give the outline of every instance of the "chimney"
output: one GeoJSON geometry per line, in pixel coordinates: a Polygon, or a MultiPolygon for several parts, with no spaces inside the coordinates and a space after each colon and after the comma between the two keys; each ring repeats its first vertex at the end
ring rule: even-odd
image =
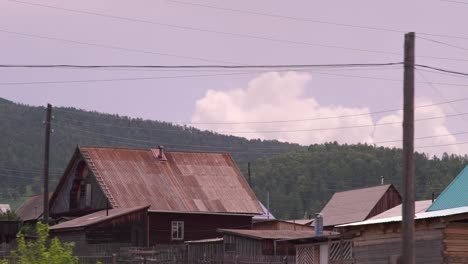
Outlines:
{"type": "Polygon", "coordinates": [[[322,236],[323,234],[323,216],[319,213],[316,214],[315,223],[315,236],[322,236]]]}
{"type": "Polygon", "coordinates": [[[167,161],[167,159],[164,152],[164,146],[160,145],[159,144],[158,149],[151,149],[151,151],[154,157],[160,161],[167,161]]]}

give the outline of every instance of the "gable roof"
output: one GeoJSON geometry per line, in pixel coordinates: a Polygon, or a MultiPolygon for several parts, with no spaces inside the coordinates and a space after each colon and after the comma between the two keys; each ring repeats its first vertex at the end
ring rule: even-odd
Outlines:
{"type": "Polygon", "coordinates": [[[426,211],[431,211],[448,209],[466,206],[468,206],[468,195],[466,195],[468,192],[468,166],[466,166],[455,178],[444,190],[437,198],[431,206],[426,211]]]}
{"type": "Polygon", "coordinates": [[[396,191],[392,185],[388,184],[389,185],[381,185],[373,187],[364,188],[340,192],[336,192],[322,210],[321,213],[323,217],[323,222],[324,226],[332,226],[361,221],[367,219],[371,211],[390,188],[396,191]]]}
{"type": "MultiPolygon", "coordinates": [[[[196,152],[164,151],[164,159],[159,159],[156,154],[158,150],[93,147],[78,147],[70,164],[76,159],[84,159],[113,208],[130,208],[143,205],[150,205],[150,211],[166,212],[217,213],[246,214],[253,215],[262,213],[256,197],[229,154],[225,153],[206,153],[196,152]]],[[[65,180],[63,176],[58,189],[65,180]]]]}
{"type": "MultiPolygon", "coordinates": [[[[30,221],[39,219],[42,216],[43,212],[43,194],[42,193],[35,195],[31,196],[27,199],[21,205],[15,212],[18,217],[23,221],[30,221]]],[[[49,193],[49,200],[52,194],[53,193],[49,193]]]]}
{"type": "Polygon", "coordinates": [[[120,208],[105,210],[103,210],[70,220],[50,227],[50,230],[55,231],[61,230],[78,229],[82,228],[96,224],[135,212],[146,210],[150,207],[148,206],[138,206],[140,207],[128,208],[120,208]]]}

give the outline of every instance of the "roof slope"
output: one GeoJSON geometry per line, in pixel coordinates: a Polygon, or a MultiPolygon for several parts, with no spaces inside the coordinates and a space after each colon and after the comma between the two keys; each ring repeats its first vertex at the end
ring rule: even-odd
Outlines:
{"type": "MultiPolygon", "coordinates": [[[[43,193],[32,196],[30,196],[15,212],[18,217],[23,221],[27,221],[36,220],[42,215],[43,211],[43,193]]],[[[53,192],[49,193],[49,200],[50,198],[53,192]]]]}
{"type": "Polygon", "coordinates": [[[431,211],[448,209],[466,206],[468,206],[468,195],[466,195],[468,192],[468,166],[466,166],[456,177],[444,190],[437,198],[433,204],[426,211],[431,211]]]}
{"type": "MultiPolygon", "coordinates": [[[[369,219],[379,219],[391,217],[400,216],[402,215],[402,206],[401,204],[399,205],[394,207],[386,211],[371,218],[369,219]]],[[[423,200],[421,201],[416,201],[415,204],[415,214],[421,213],[426,211],[428,207],[432,204],[432,200],[423,200]]]]}
{"type": "Polygon", "coordinates": [[[305,231],[283,230],[251,230],[229,229],[219,229],[218,231],[222,233],[251,238],[259,240],[268,239],[278,240],[279,239],[294,239],[311,237],[315,236],[315,231],[305,231]]]}
{"type": "Polygon", "coordinates": [[[340,192],[336,192],[322,210],[321,213],[323,217],[324,226],[333,226],[348,223],[356,222],[365,220],[378,202],[392,185],[381,185],[377,186],[340,192]]]}
{"type": "Polygon", "coordinates": [[[149,206],[138,206],[140,207],[128,208],[118,208],[106,210],[103,210],[70,220],[50,227],[50,230],[56,231],[59,230],[81,228],[89,226],[108,220],[121,216],[123,216],[135,212],[148,209],[149,206]]]}
{"type": "Polygon", "coordinates": [[[262,212],[255,195],[236,166],[229,154],[221,153],[170,152],[164,151],[166,161],[162,161],[154,155],[155,151],[150,149],[134,149],[83,147],[78,147],[93,173],[102,179],[101,187],[109,190],[113,207],[129,208],[144,205],[151,205],[150,210],[155,211],[180,212],[240,213],[247,214],[261,214],[262,212]]]}

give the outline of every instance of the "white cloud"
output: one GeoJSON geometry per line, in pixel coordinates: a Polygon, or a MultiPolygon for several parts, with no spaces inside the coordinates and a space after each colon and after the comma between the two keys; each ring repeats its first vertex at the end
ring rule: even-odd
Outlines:
{"type": "MultiPolygon", "coordinates": [[[[374,121],[368,108],[348,107],[336,105],[321,105],[312,97],[305,97],[306,84],[312,80],[311,74],[292,72],[283,73],[271,72],[260,75],[249,82],[246,87],[226,91],[208,90],[204,97],[196,101],[196,108],[191,121],[197,123],[214,123],[241,122],[241,124],[200,124],[195,126],[201,129],[205,129],[249,138],[276,139],[283,141],[299,143],[305,145],[330,141],[337,141],[341,143],[353,143],[364,142],[371,143],[397,139],[401,139],[401,124],[387,125],[377,125],[382,123],[401,122],[402,118],[402,111],[384,116],[374,121]],[[352,117],[345,117],[310,121],[266,123],[249,123],[247,122],[307,119],[351,115],[357,115],[352,117]],[[327,128],[348,127],[350,126],[364,126],[359,128],[325,130],[327,128]],[[303,131],[285,133],[277,132],[282,130],[295,131],[303,131]],[[239,133],[252,131],[255,133],[239,133]]],[[[434,119],[434,120],[417,122],[416,137],[444,134],[450,133],[445,124],[445,119],[434,119]]],[[[416,119],[444,115],[443,109],[437,106],[431,107],[417,108],[416,119]]],[[[451,136],[416,141],[416,145],[450,144],[456,142],[456,138],[451,136]]],[[[449,146],[442,148],[429,148],[417,150],[440,155],[443,151],[460,153],[458,146],[449,146]]],[[[430,104],[430,100],[422,99],[417,101],[417,105],[430,104]]],[[[381,144],[385,146],[396,146],[401,147],[401,142],[381,144]]]]}

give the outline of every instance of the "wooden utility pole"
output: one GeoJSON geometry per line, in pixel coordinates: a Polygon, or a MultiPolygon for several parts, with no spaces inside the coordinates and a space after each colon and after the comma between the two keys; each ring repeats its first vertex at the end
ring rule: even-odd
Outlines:
{"type": "Polygon", "coordinates": [[[52,112],[52,108],[51,104],[47,104],[47,109],[45,125],[45,140],[44,163],[44,175],[43,198],[43,222],[49,224],[49,156],[50,140],[51,126],[52,112]]]}
{"type": "Polygon", "coordinates": [[[414,154],[414,96],[415,92],[414,85],[415,53],[415,32],[405,33],[404,52],[404,102],[403,125],[403,187],[404,191],[403,195],[402,218],[402,257],[401,259],[403,264],[415,264],[415,242],[414,238],[415,228],[415,223],[414,219],[415,213],[415,177],[414,154]]]}
{"type": "Polygon", "coordinates": [[[252,163],[248,162],[248,177],[249,185],[252,189],[252,185],[251,172],[251,164],[252,163]]]}

